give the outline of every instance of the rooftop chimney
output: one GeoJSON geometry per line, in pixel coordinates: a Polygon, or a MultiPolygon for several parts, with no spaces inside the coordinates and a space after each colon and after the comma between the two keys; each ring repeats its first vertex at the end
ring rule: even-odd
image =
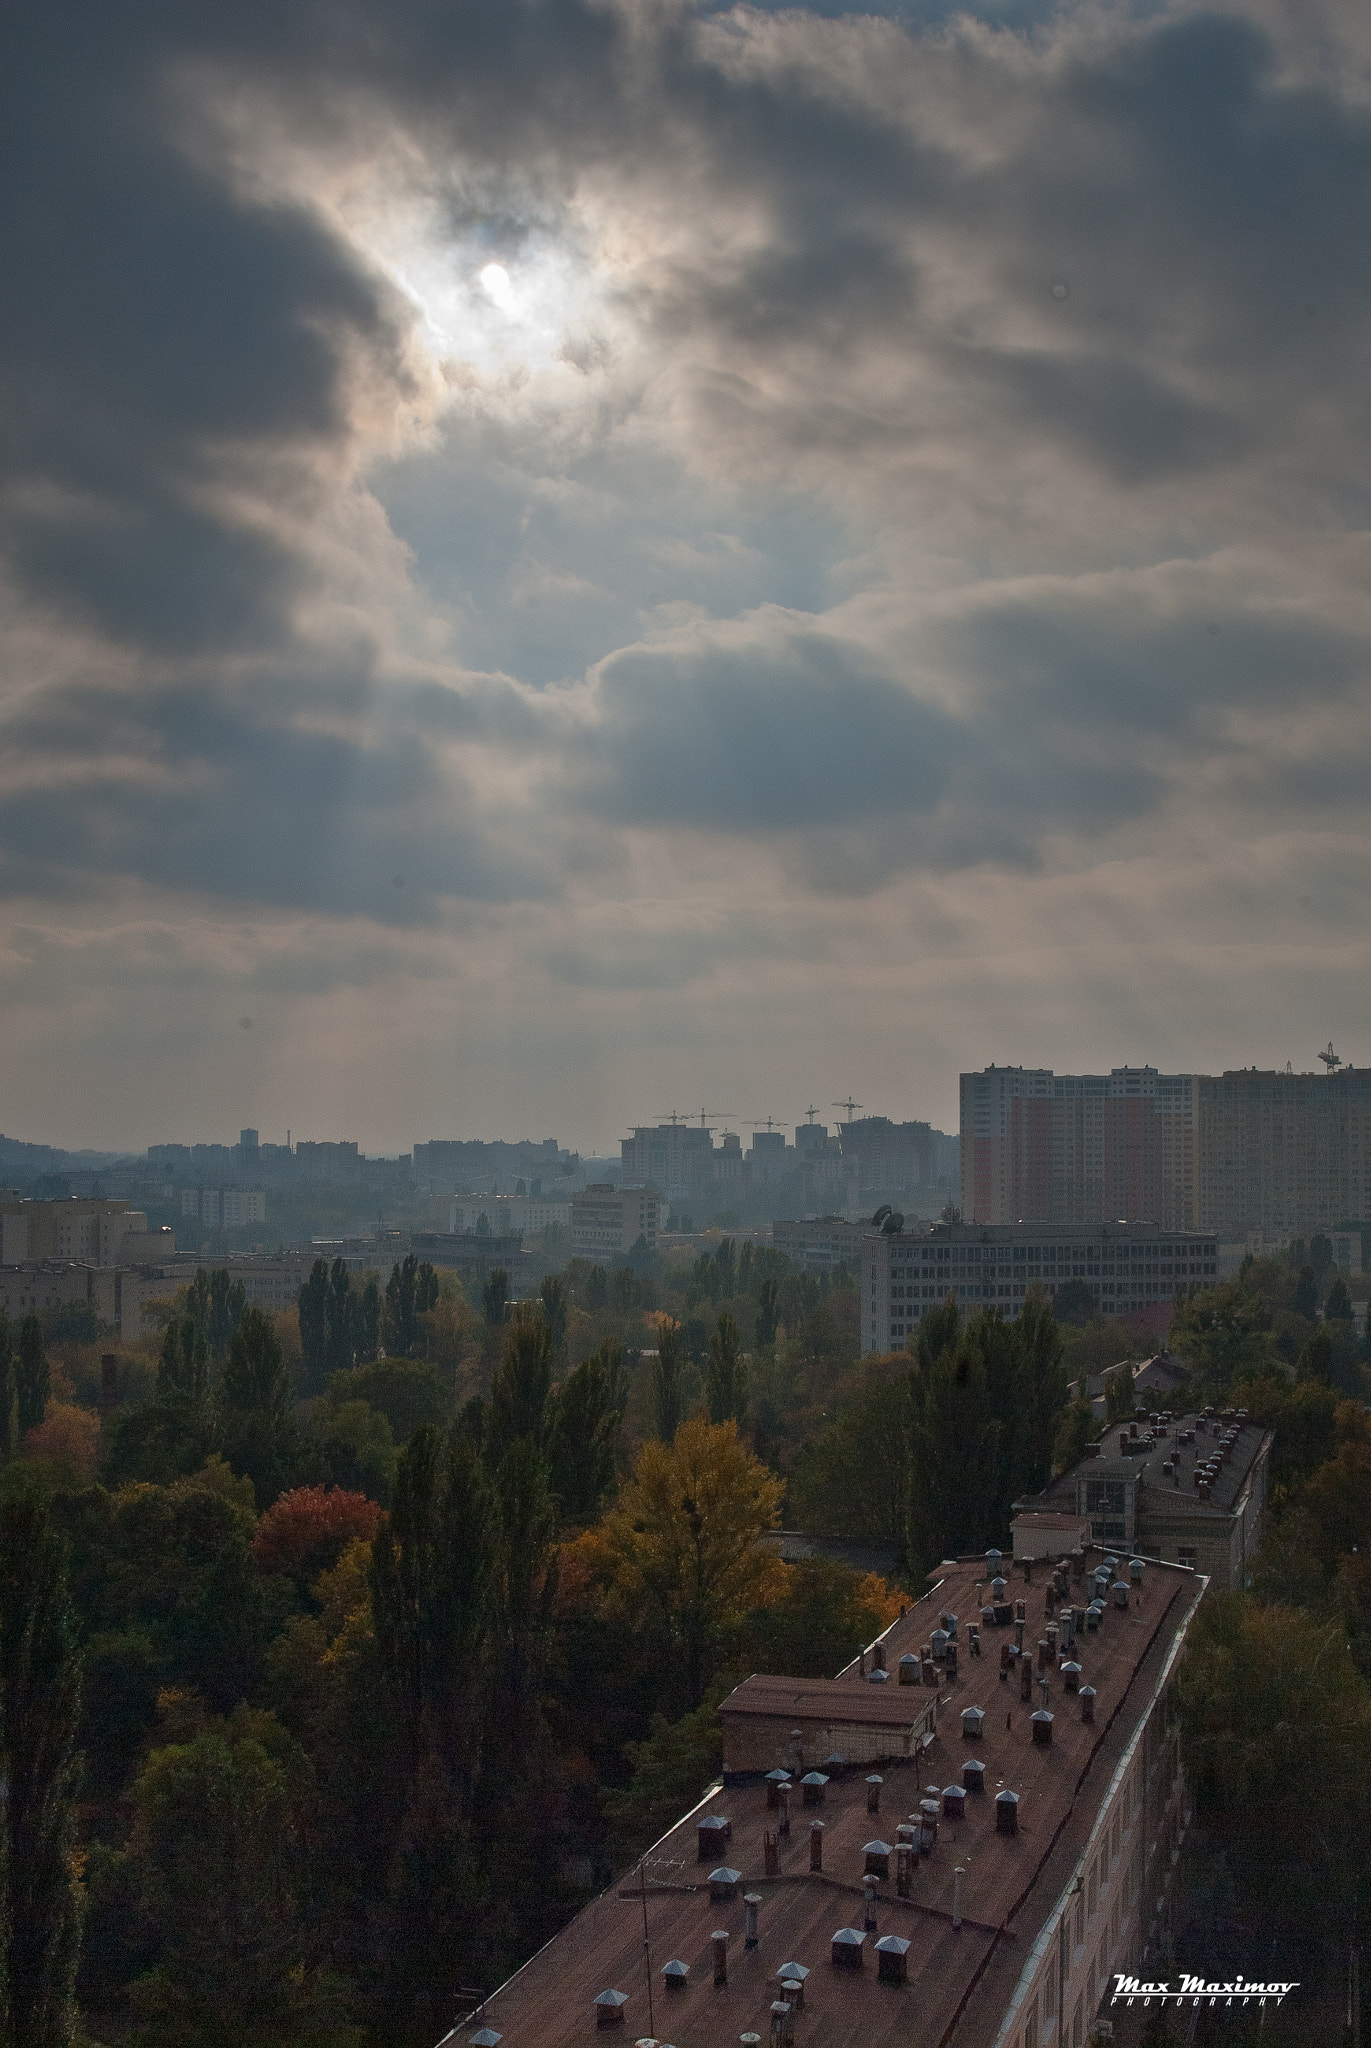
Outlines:
{"type": "Polygon", "coordinates": [[[730,1934],[728,1929],[717,1929],[712,1932],[713,1980],[715,1987],[726,1987],[728,1980],[727,1951],[730,1934]]]}
{"type": "Polygon", "coordinates": [[[745,1950],[755,1950],[758,1945],[758,1915],[762,1896],[755,1893],[744,1894],[745,1916],[745,1950]]]}

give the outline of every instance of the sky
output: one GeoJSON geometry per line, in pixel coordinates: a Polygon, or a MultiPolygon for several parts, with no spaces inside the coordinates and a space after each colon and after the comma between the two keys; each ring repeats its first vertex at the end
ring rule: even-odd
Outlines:
{"type": "Polygon", "coordinates": [[[734,1129],[836,1103],[957,1128],[957,1072],[995,1061],[1091,1072],[1143,1061],[1176,1071],[1366,1058],[1371,751],[1371,14],[1356,0],[777,8],[652,0],[48,1],[15,17],[4,86],[0,722],[0,1129],[60,1145],[346,1136],[384,1152],[433,1136],[535,1136],[606,1151],[631,1124],[701,1107],[734,1129]]]}

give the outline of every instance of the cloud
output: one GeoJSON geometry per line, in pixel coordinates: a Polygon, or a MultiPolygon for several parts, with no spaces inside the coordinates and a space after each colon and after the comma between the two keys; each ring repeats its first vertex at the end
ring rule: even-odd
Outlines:
{"type": "MultiPolygon", "coordinates": [[[[882,14],[613,0],[516,0],[504,7],[126,7],[113,19],[63,0],[23,24],[4,273],[17,280],[0,355],[0,548],[10,651],[0,675],[0,889],[8,902],[26,1014],[63,1011],[65,1048],[134,1027],[138,981],[90,931],[138,932],[123,953],[177,1001],[167,947],[232,1023],[255,977],[363,1072],[383,1027],[367,1007],[387,979],[414,991],[414,1074],[438,1072],[445,989],[487,1056],[559,1060],[554,1040],[512,1026],[551,1002],[593,1018],[577,1059],[624,1063],[632,1033],[746,1062],[745,1029],[785,1037],[795,1069],[873,1010],[894,1045],[916,987],[937,1007],[931,1050],[999,1005],[998,1057],[1020,1055],[1007,981],[957,952],[964,941],[1059,979],[1060,1010],[1116,1031],[1143,974],[1197,1019],[1229,1012],[1193,959],[1167,981],[1152,863],[1164,855],[1171,896],[1198,904],[1223,863],[1224,938],[1250,981],[1283,862],[1307,875],[1310,906],[1356,904],[1327,877],[1362,872],[1368,763],[1364,331],[1371,287],[1371,46],[1352,0],[1319,0],[1317,38],[1282,0],[1130,8],[907,5],[882,14]],[[1095,934],[1096,964],[1052,935],[1061,917],[1095,934]]],[[[1307,963],[1286,937],[1269,954],[1291,1018],[1310,1002],[1307,963]]]]}

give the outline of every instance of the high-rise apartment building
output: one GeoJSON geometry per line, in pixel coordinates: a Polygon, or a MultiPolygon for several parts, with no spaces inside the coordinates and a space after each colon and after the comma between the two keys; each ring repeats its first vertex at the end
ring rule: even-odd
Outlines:
{"type": "Polygon", "coordinates": [[[1056,1076],[1052,1071],[993,1067],[961,1077],[961,1158],[962,1212],[967,1221],[998,1223],[1032,1220],[1079,1223],[1146,1221],[1170,1230],[1197,1228],[1197,1076],[1160,1074],[1154,1068],[1115,1068],[1107,1075],[1056,1076]]]}
{"type": "Polygon", "coordinates": [[[1165,1230],[1198,1229],[1232,1240],[1253,1231],[1291,1234],[1371,1219],[1371,1070],[1340,1069],[1323,1075],[1236,1069],[1217,1076],[1165,1075],[1152,1068],[1115,1068],[1107,1075],[1058,1075],[1050,1071],[996,1066],[961,1076],[961,1174],[963,1215],[968,1222],[1148,1222],[1165,1230]]]}

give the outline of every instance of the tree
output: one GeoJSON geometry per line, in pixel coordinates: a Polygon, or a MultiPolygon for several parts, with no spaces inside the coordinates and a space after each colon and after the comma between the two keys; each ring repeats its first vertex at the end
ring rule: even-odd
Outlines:
{"type": "Polygon", "coordinates": [[[371,1542],[382,1518],[379,1506],[363,1494],[335,1487],[313,1486],[294,1489],[280,1496],[260,1518],[251,1546],[263,1571],[287,1573],[303,1588],[311,1585],[322,1571],[334,1568],[349,1544],[358,1538],[371,1542]]]}
{"type": "Polygon", "coordinates": [[[790,1509],[796,1526],[809,1532],[902,1549],[907,1539],[907,1489],[909,1474],[909,1380],[907,1372],[887,1368],[880,1379],[868,1376],[865,1384],[844,1399],[835,1419],[801,1450],[790,1473],[790,1509]]]}
{"type": "Polygon", "coordinates": [[[1317,1311],[1318,1293],[1316,1274],[1312,1265],[1306,1264],[1300,1268],[1292,1305],[1296,1313],[1307,1320],[1313,1320],[1317,1311]]]}
{"type": "Polygon", "coordinates": [[[438,1282],[435,1270],[429,1262],[420,1263],[416,1255],[411,1253],[393,1267],[385,1292],[384,1324],[387,1350],[396,1356],[409,1357],[417,1351],[422,1333],[419,1318],[433,1307],[438,1298],[438,1282]]]}
{"type": "Polygon", "coordinates": [[[763,1280],[758,1292],[754,1322],[755,1342],[759,1347],[773,1342],[776,1335],[779,1313],[778,1305],[780,1281],[773,1275],[763,1280]]]}
{"type": "Polygon", "coordinates": [[[680,1325],[669,1317],[663,1316],[658,1327],[658,1353],[652,1369],[652,1416],[654,1432],[661,1441],[670,1444],[684,1415],[684,1402],[680,1348],[680,1325]]]}
{"type": "Polygon", "coordinates": [[[166,1325],[157,1376],[158,1400],[168,1404],[200,1408],[207,1398],[209,1369],[208,1345],[203,1326],[193,1317],[172,1317],[166,1325]]]}
{"type": "Polygon", "coordinates": [[[1070,1404],[1062,1414],[1053,1447],[1053,1464],[1056,1471],[1070,1470],[1084,1454],[1086,1447],[1096,1439],[1099,1431],[1099,1422],[1089,1399],[1080,1398],[1070,1404]]]}
{"type": "Polygon", "coordinates": [[[1333,1377],[1334,1349],[1331,1334],[1325,1327],[1320,1326],[1314,1330],[1301,1349],[1296,1365],[1296,1377],[1302,1381],[1310,1381],[1326,1386],[1331,1386],[1333,1377]]]}
{"type": "Polygon", "coordinates": [[[428,1738],[438,1743],[448,1768],[457,1773],[466,1801],[479,1759],[481,1723],[489,1683],[496,1596],[496,1503],[478,1455],[469,1441],[455,1432],[445,1451],[434,1428],[421,1427],[399,1460],[393,1510],[373,1541],[370,1578],[377,1647],[383,1676],[402,1712],[414,1755],[428,1738]]]}
{"type": "Polygon", "coordinates": [[[621,1349],[609,1340],[563,1380],[552,1396],[547,1439],[550,1483],[564,1522],[586,1525],[594,1520],[614,1480],[620,1430],[629,1392],[621,1349]]]}
{"type": "Polygon", "coordinates": [[[224,1362],[246,1306],[245,1290],[241,1281],[234,1282],[225,1268],[210,1272],[200,1268],[187,1292],[186,1310],[204,1329],[212,1364],[218,1366],[224,1362]]]}
{"type": "Polygon", "coordinates": [[[0,2036],[9,2048],[62,2048],[74,2038],[74,1983],[79,1950],[80,1915],[74,1863],[81,1671],[63,1544],[52,1526],[47,1508],[30,1498],[17,1498],[0,1507],[0,1764],[8,1789],[0,1821],[0,2036]]]}
{"type": "MultiPolygon", "coordinates": [[[[324,1301],[326,1371],[331,1373],[348,1368],[354,1363],[356,1352],[356,1309],[350,1273],[342,1257],[333,1262],[324,1301]]],[[[397,1345],[396,1350],[408,1349],[397,1345]]]]}
{"type": "Polygon", "coordinates": [[[1310,1240],[1309,1255],[1310,1263],[1317,1283],[1321,1285],[1324,1276],[1334,1264],[1334,1254],[1331,1240],[1326,1234],[1318,1233],[1310,1240]]]}
{"type": "Polygon", "coordinates": [[[1098,1292],[1085,1280],[1071,1280],[1059,1286],[1053,1299],[1053,1311],[1058,1323],[1083,1324],[1093,1321],[1099,1311],[1098,1292]]]}
{"type": "Polygon", "coordinates": [[[734,1421],[716,1425],[696,1416],[681,1424],[670,1447],[653,1438],[642,1446],[632,1479],[604,1519],[601,1530],[624,1590],[641,1602],[650,1621],[662,1631],[678,1657],[677,1671],[687,1707],[698,1704],[718,1646],[748,1611],[762,1603],[762,1595],[778,1566],[757,1544],[760,1536],[777,1523],[784,1486],[740,1442],[734,1421]]]}
{"type": "Polygon", "coordinates": [[[358,1360],[363,1363],[374,1361],[377,1357],[380,1345],[383,1317],[382,1299],[376,1276],[369,1276],[357,1304],[355,1335],[355,1349],[358,1360]]]}
{"type": "Polygon", "coordinates": [[[134,1789],[133,1856],[144,1906],[158,1931],[158,1966],[135,1986],[135,2002],[164,2039],[222,2048],[253,2038],[284,2042],[304,2035],[301,2019],[303,1961],[301,1799],[304,1758],[271,1715],[242,1708],[227,1722],[151,1751],[134,1789]]]}
{"type": "Polygon", "coordinates": [[[527,1438],[541,1451],[545,1442],[548,1403],[555,1359],[552,1333],[545,1319],[524,1310],[508,1324],[502,1347],[500,1364],[493,1378],[486,1427],[486,1455],[489,1469],[497,1467],[511,1443],[527,1438]]]}
{"type": "Polygon", "coordinates": [[[316,1389],[323,1386],[328,1368],[327,1334],[326,1329],[329,1270],[325,1260],[317,1258],[313,1264],[308,1278],[301,1288],[297,1308],[305,1388],[316,1389]]]}
{"type": "Polygon", "coordinates": [[[12,1451],[15,1439],[15,1371],[9,1318],[0,1311],[0,1459],[7,1459],[12,1451]]]}
{"type": "MultiPolygon", "coordinates": [[[[746,1412],[747,1400],[747,1370],[741,1356],[738,1326],[730,1314],[723,1312],[719,1315],[715,1333],[710,1336],[706,1382],[706,1397],[710,1420],[714,1423],[741,1422],[746,1412]]],[[[731,1241],[725,1240],[731,1252],[731,1241]]]]}
{"type": "Polygon", "coordinates": [[[252,1478],[259,1506],[275,1499],[288,1482],[289,1468],[297,1446],[289,1411],[290,1389],[280,1343],[271,1318],[253,1304],[244,1309],[233,1335],[220,1386],[222,1445],[234,1469],[252,1478]]]}
{"type": "Polygon", "coordinates": [[[492,1331],[502,1327],[507,1318],[509,1299],[509,1274],[502,1266],[490,1269],[482,1288],[482,1310],[487,1327],[492,1331]]]}
{"type": "Polygon", "coordinates": [[[259,1414],[277,1423],[284,1419],[288,1408],[290,1393],[280,1343],[270,1318],[254,1305],[246,1307],[235,1329],[221,1383],[221,1395],[227,1409],[259,1414]]]}
{"type": "Polygon", "coordinates": [[[1137,1412],[1136,1401],[1133,1388],[1133,1370],[1131,1364],[1124,1362],[1104,1376],[1105,1408],[1105,1423],[1110,1424],[1133,1420],[1137,1412]]]}
{"type": "Polygon", "coordinates": [[[1326,1321],[1352,1322],[1354,1318],[1353,1306],[1347,1285],[1341,1274],[1336,1274],[1330,1284],[1324,1303],[1324,1316],[1326,1321]]]}
{"type": "Polygon", "coordinates": [[[38,1314],[28,1314],[21,1322],[16,1380],[18,1433],[20,1437],[42,1422],[50,1392],[50,1371],[45,1349],[42,1324],[38,1314]]]}
{"type": "MultiPolygon", "coordinates": [[[[451,1408],[450,1392],[438,1368],[428,1361],[389,1357],[351,1368],[334,1376],[329,1386],[329,1405],[332,1410],[364,1401],[388,1421],[394,1441],[403,1445],[421,1425],[443,1423],[451,1408]]],[[[326,1416],[319,1416],[321,1426],[328,1427],[326,1416]]]]}
{"type": "Polygon", "coordinates": [[[1205,1397],[1225,1394],[1236,1376],[1256,1377],[1271,1370],[1276,1361],[1270,1336],[1272,1313],[1266,1302],[1239,1278],[1195,1293],[1178,1305],[1169,1341],[1170,1348],[1192,1367],[1205,1397]]]}
{"type": "Polygon", "coordinates": [[[555,1358],[560,1358],[565,1342],[568,1311],[569,1305],[563,1280],[559,1275],[547,1275],[541,1283],[540,1292],[544,1319],[550,1331],[555,1358]]]}

